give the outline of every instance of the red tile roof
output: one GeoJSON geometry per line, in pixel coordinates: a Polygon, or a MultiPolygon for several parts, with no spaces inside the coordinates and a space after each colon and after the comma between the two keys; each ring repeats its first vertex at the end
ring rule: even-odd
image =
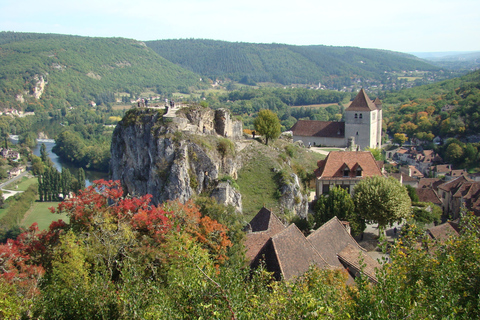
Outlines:
{"type": "Polygon", "coordinates": [[[338,255],[339,260],[341,261],[354,276],[356,276],[362,272],[368,276],[372,282],[377,282],[376,273],[375,269],[380,269],[380,264],[366,253],[360,250],[354,245],[348,244],[338,255]]]}
{"type": "Polygon", "coordinates": [[[382,175],[381,170],[370,151],[331,151],[324,160],[320,160],[317,164],[319,168],[315,171],[317,178],[321,179],[344,178],[344,170],[347,166],[350,171],[348,178],[360,178],[378,175],[382,175]],[[362,174],[360,177],[356,175],[356,171],[360,166],[362,174]]]}
{"type": "Polygon", "coordinates": [[[450,236],[458,235],[458,233],[454,227],[448,222],[443,224],[429,228],[427,231],[433,239],[440,240],[438,241],[443,241],[447,240],[450,236]]]}
{"type": "Polygon", "coordinates": [[[291,224],[288,228],[271,238],[281,274],[283,275],[284,279],[289,280],[294,277],[303,275],[308,270],[311,265],[316,265],[321,269],[330,269],[332,268],[305,237],[301,231],[297,228],[295,224],[291,224]]]}
{"type": "Polygon", "coordinates": [[[344,138],[345,132],[345,123],[343,122],[322,121],[312,120],[298,120],[295,124],[291,129],[294,136],[319,137],[331,137],[344,138]]]}
{"type": "Polygon", "coordinates": [[[442,184],[444,181],[438,178],[422,178],[419,180],[418,187],[419,188],[421,188],[430,187],[434,189],[436,189],[438,185],[442,184]]]}
{"type": "Polygon", "coordinates": [[[249,262],[252,263],[258,254],[265,245],[269,239],[286,228],[280,220],[269,210],[263,207],[251,221],[247,227],[250,232],[247,233],[246,238],[244,244],[246,248],[246,257],[249,262]]]}
{"type": "Polygon", "coordinates": [[[361,251],[365,251],[346,230],[341,221],[336,217],[334,217],[309,235],[307,238],[328,263],[333,266],[341,266],[340,262],[338,261],[337,254],[343,250],[349,244],[361,251]]]}
{"type": "Polygon", "coordinates": [[[424,187],[426,188],[418,188],[416,189],[416,193],[418,197],[420,202],[430,202],[437,205],[441,205],[442,203],[441,199],[439,198],[437,194],[433,189],[429,187],[424,187]]]}

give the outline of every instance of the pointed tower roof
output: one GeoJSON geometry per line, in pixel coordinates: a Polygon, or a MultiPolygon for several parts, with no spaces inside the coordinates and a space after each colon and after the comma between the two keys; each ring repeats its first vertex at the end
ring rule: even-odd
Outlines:
{"type": "Polygon", "coordinates": [[[376,97],[374,101],[373,101],[378,110],[381,110],[382,108],[382,104],[381,100],[377,97],[377,99],[376,97]]]}
{"type": "Polygon", "coordinates": [[[372,111],[377,110],[377,105],[370,99],[366,93],[363,88],[362,88],[357,95],[353,101],[350,105],[345,111],[372,111]]]}

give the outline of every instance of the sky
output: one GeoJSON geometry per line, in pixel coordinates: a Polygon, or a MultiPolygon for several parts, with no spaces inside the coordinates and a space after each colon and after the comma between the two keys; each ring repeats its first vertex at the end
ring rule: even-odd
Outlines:
{"type": "Polygon", "coordinates": [[[95,37],[120,37],[141,40],[182,39],[189,38],[222,40],[234,42],[275,43],[302,45],[353,46],[364,48],[383,49],[402,52],[441,52],[480,51],[480,0],[405,0],[401,1],[379,0],[356,1],[350,0],[244,0],[240,1],[216,0],[85,0],[78,1],[54,0],[0,0],[0,31],[30,32],[68,34],[95,37]]]}

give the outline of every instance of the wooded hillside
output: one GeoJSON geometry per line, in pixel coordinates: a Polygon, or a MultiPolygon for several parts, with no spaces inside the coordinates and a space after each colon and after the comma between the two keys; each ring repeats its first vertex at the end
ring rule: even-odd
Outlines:
{"type": "Polygon", "coordinates": [[[113,93],[122,92],[138,94],[149,88],[159,93],[180,90],[188,91],[189,87],[201,85],[198,76],[162,58],[139,41],[120,38],[94,38],[73,36],[4,32],[0,32],[0,66],[0,100],[5,108],[16,104],[15,97],[27,93],[32,94],[41,76],[47,84],[42,97],[44,106],[57,105],[63,106],[65,100],[71,105],[84,105],[89,99],[94,101],[99,97],[113,97],[113,93]]]}
{"type": "Polygon", "coordinates": [[[440,69],[411,55],[383,50],[365,49],[354,47],[336,47],[319,45],[311,46],[298,46],[279,44],[257,44],[195,39],[147,41],[146,44],[161,56],[189,70],[210,78],[227,78],[247,84],[259,82],[272,82],[284,84],[316,84],[320,82],[328,87],[337,88],[351,84],[353,78],[363,78],[373,80],[387,80],[388,72],[410,70],[436,71],[440,69]]]}

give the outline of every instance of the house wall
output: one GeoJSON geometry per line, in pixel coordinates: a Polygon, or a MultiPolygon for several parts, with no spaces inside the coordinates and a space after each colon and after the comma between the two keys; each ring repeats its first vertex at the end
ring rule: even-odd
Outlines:
{"type": "Polygon", "coordinates": [[[346,179],[323,180],[317,179],[316,184],[316,196],[317,198],[324,193],[324,189],[328,186],[329,190],[333,188],[338,185],[348,187],[350,195],[353,195],[353,191],[354,187],[359,181],[359,179],[352,179],[344,178],[346,179]]]}
{"type": "Polygon", "coordinates": [[[293,136],[293,141],[302,141],[306,147],[310,144],[309,143],[313,146],[323,146],[336,147],[340,147],[342,148],[347,146],[346,139],[343,137],[336,138],[328,137],[315,137],[301,136],[293,136]]]}

